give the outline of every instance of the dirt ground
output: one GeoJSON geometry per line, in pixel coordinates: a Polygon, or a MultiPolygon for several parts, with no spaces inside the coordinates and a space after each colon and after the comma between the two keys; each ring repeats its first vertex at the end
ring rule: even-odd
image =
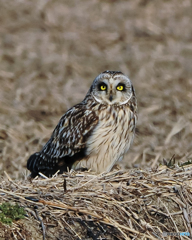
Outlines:
{"type": "Polygon", "coordinates": [[[164,158],[169,159],[174,155],[176,160],[181,162],[192,158],[192,116],[191,112],[192,104],[192,1],[188,0],[151,1],[147,0],[123,1],[108,0],[102,1],[96,0],[90,1],[86,0],[79,2],[73,0],[67,1],[24,0],[8,1],[0,0],[0,173],[6,172],[13,178],[25,178],[29,173],[26,169],[26,162],[30,154],[41,149],[49,137],[60,118],[68,108],[82,100],[95,77],[104,70],[119,70],[128,75],[132,81],[136,91],[138,102],[138,114],[137,135],[133,145],[121,164],[123,168],[139,167],[144,168],[158,165],[164,158]]]}

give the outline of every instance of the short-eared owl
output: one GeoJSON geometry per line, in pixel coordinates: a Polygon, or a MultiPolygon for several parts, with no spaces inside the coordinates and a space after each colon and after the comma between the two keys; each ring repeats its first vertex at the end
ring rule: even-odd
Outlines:
{"type": "Polygon", "coordinates": [[[27,163],[27,168],[32,172],[31,176],[34,177],[40,172],[48,176],[52,175],[59,170],[61,174],[68,169],[81,169],[83,168],[90,169],[97,173],[106,172],[110,171],[113,166],[117,161],[122,159],[124,155],[128,150],[133,140],[137,118],[136,111],[137,106],[135,92],[131,82],[128,77],[118,71],[105,71],[95,78],[87,94],[82,102],[69,109],[62,117],[52,134],[51,138],[44,146],[41,151],[30,156],[27,163]]]}

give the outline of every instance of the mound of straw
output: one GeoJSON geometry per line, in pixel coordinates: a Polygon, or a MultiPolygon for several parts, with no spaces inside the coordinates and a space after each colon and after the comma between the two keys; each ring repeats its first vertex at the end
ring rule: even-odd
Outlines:
{"type": "MultiPolygon", "coordinates": [[[[70,172],[63,175],[56,175],[51,178],[47,178],[42,175],[35,178],[20,181],[11,179],[9,175],[5,172],[5,176],[1,182],[0,191],[0,202],[10,202],[13,204],[17,203],[24,208],[27,213],[25,219],[16,221],[10,226],[0,224],[0,234],[6,239],[81,239],[85,240],[96,239],[172,239],[176,237],[164,237],[163,232],[171,233],[188,232],[192,235],[192,230],[191,226],[192,218],[192,164],[181,167],[177,166],[170,168],[165,165],[160,166],[158,169],[148,170],[141,170],[137,169],[126,171],[116,170],[106,174],[95,175],[89,172],[70,172]]],[[[191,239],[188,235],[176,239],[191,239]]]]}

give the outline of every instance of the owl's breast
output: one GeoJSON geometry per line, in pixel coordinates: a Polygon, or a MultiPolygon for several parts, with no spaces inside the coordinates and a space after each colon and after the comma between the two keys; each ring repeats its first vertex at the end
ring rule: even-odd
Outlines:
{"type": "Polygon", "coordinates": [[[98,124],[93,131],[90,137],[88,138],[86,146],[86,154],[88,157],[88,161],[92,161],[90,168],[94,169],[96,172],[109,171],[112,167],[116,161],[123,157],[123,156],[128,150],[133,139],[135,126],[135,118],[133,114],[128,107],[116,108],[111,106],[106,109],[102,111],[98,112],[99,120],[98,124]]]}

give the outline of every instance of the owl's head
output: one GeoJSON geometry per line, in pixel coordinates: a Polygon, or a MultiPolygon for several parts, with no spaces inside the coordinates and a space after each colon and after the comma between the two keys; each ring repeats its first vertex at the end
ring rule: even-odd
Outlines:
{"type": "Polygon", "coordinates": [[[134,94],[134,90],[131,82],[128,77],[123,74],[122,72],[116,71],[105,71],[96,77],[89,91],[98,103],[99,102],[105,104],[113,105],[114,104],[120,105],[125,104],[131,99],[134,94]]]}

